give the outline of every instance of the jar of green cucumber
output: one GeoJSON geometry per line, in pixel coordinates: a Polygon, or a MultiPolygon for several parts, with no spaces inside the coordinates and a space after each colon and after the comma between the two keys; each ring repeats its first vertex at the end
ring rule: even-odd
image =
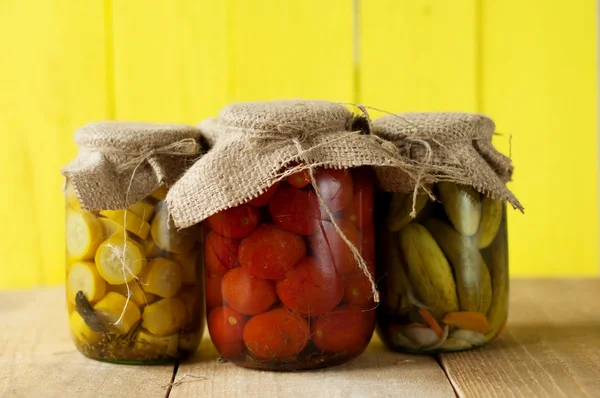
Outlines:
{"type": "Polygon", "coordinates": [[[74,134],[80,151],[76,160],[62,170],[67,179],[65,187],[66,209],[66,291],[70,330],[75,346],[85,356],[104,361],[135,364],[159,363],[176,360],[195,352],[204,331],[203,234],[200,228],[177,230],[174,226],[165,201],[168,188],[199,154],[199,131],[193,127],[172,125],[111,122],[87,124],[74,134]]]}
{"type": "Polygon", "coordinates": [[[388,171],[380,177],[382,188],[392,192],[379,192],[376,198],[376,226],[378,250],[377,267],[381,300],[377,316],[377,330],[382,340],[391,349],[415,353],[432,353],[464,350],[484,345],[497,337],[507,321],[509,289],[506,202],[522,211],[522,206],[505,185],[512,175],[511,160],[493,149],[491,141],[495,126],[491,119],[481,115],[457,113],[409,113],[383,117],[374,122],[374,133],[397,145],[400,154],[414,161],[420,171],[410,175],[405,171],[388,171]]]}

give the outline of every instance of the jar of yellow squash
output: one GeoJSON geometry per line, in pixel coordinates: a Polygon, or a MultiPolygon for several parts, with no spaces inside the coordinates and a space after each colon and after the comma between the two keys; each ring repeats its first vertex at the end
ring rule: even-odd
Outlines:
{"type": "Polygon", "coordinates": [[[66,290],[71,335],[79,351],[90,358],[119,363],[156,363],[179,359],[195,351],[200,341],[204,329],[203,253],[203,233],[197,228],[179,230],[174,227],[165,201],[168,188],[200,154],[199,131],[189,126],[105,122],[87,125],[76,132],[75,139],[80,149],[78,157],[62,171],[66,178],[66,251],[67,261],[66,290]]]}
{"type": "Polygon", "coordinates": [[[498,336],[505,324],[508,312],[508,251],[506,213],[506,201],[518,209],[523,208],[505,185],[512,173],[511,160],[496,152],[490,143],[495,126],[489,118],[479,115],[452,113],[410,113],[383,117],[375,121],[374,130],[379,136],[396,144],[400,153],[412,161],[410,170],[384,173],[382,184],[393,192],[379,192],[376,198],[376,224],[378,248],[378,273],[382,281],[380,286],[382,302],[378,309],[377,320],[378,333],[387,346],[396,350],[415,353],[432,353],[464,350],[484,345],[498,336]]]}

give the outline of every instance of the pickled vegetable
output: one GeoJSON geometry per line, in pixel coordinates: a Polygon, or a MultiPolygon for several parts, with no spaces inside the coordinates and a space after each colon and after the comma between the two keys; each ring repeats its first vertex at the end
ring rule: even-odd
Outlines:
{"type": "MultiPolygon", "coordinates": [[[[126,210],[109,210],[97,212],[83,211],[74,201],[76,197],[68,197],[67,224],[67,298],[70,328],[76,346],[84,355],[101,360],[130,363],[150,363],[176,360],[192,353],[199,344],[203,329],[204,304],[202,286],[202,242],[197,239],[200,235],[198,229],[176,231],[168,221],[164,204],[151,197],[138,202],[126,210]]],[[[67,196],[73,190],[66,189],[67,196]]]]}
{"type": "Polygon", "coordinates": [[[98,272],[94,263],[86,262],[78,262],[71,265],[67,277],[67,297],[68,301],[74,304],[76,294],[81,291],[90,303],[95,303],[103,297],[107,289],[107,285],[98,272]]]}
{"type": "Polygon", "coordinates": [[[100,222],[96,219],[92,213],[82,210],[68,210],[66,217],[66,231],[67,235],[66,244],[68,257],[73,260],[87,260],[93,258],[99,245],[102,241],[103,233],[100,222]]]}
{"type": "Polygon", "coordinates": [[[440,202],[417,203],[417,210],[424,208],[415,219],[406,216],[409,207],[405,200],[411,194],[380,194],[377,199],[381,209],[381,218],[376,220],[378,237],[381,244],[378,272],[383,281],[382,304],[378,309],[378,331],[384,342],[393,349],[411,352],[443,352],[467,349],[483,345],[495,338],[506,321],[508,301],[508,273],[505,208],[502,202],[483,196],[470,188],[447,183],[439,183],[433,190],[439,193],[440,202]]]}
{"type": "Polygon", "coordinates": [[[152,293],[165,298],[173,297],[181,287],[182,283],[182,276],[181,266],[176,262],[163,258],[157,258],[149,261],[143,273],[140,277],[144,292],[152,293]]]}
{"type": "Polygon", "coordinates": [[[142,239],[146,239],[150,231],[150,225],[140,217],[133,212],[129,210],[102,210],[100,214],[120,224],[121,226],[126,225],[126,230],[134,234],[142,239]]]}
{"type": "Polygon", "coordinates": [[[195,244],[197,239],[196,230],[192,228],[186,230],[178,231],[169,215],[167,207],[164,202],[160,202],[156,208],[156,214],[152,222],[151,229],[152,238],[158,247],[166,251],[176,253],[183,253],[191,251],[195,244]]]}
{"type": "Polygon", "coordinates": [[[125,238],[115,235],[101,244],[96,253],[95,259],[99,274],[109,283],[113,285],[117,285],[132,281],[136,277],[140,274],[147,262],[143,252],[138,244],[129,238],[125,238]]]}
{"type": "Polygon", "coordinates": [[[359,355],[369,342],[374,328],[375,310],[371,281],[359,267],[356,255],[348,245],[348,241],[372,270],[375,256],[372,177],[368,170],[316,170],[314,184],[308,171],[294,174],[249,202],[210,217],[207,222],[210,227],[205,236],[206,286],[206,307],[209,311],[208,324],[212,341],[221,355],[236,364],[250,368],[284,370],[310,369],[343,363],[359,355]],[[314,185],[329,210],[324,209],[314,185]]]}

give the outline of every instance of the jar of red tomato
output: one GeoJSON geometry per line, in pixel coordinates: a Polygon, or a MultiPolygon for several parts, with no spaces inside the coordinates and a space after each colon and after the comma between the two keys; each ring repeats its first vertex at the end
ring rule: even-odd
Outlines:
{"type": "Polygon", "coordinates": [[[371,167],[387,162],[378,140],[356,127],[355,118],[345,107],[330,102],[304,101],[281,101],[268,103],[235,104],[223,109],[220,118],[205,122],[201,126],[214,141],[214,149],[194,165],[173,188],[168,199],[176,225],[185,227],[204,220],[205,235],[206,295],[209,331],[213,342],[221,356],[240,366],[271,370],[294,370],[319,368],[344,363],[361,354],[369,343],[374,329],[375,290],[374,279],[373,178],[371,167]],[[211,181],[199,189],[198,181],[211,181]]]}

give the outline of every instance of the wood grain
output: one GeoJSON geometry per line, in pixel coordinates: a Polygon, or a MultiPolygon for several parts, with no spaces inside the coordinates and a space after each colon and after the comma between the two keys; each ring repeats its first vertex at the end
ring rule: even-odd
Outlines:
{"type": "Polygon", "coordinates": [[[190,397],[194,396],[231,397],[320,397],[455,397],[453,390],[442,370],[433,358],[425,356],[411,356],[387,351],[378,338],[374,337],[366,352],[354,361],[341,366],[307,372],[283,373],[242,369],[230,363],[219,363],[216,351],[208,339],[204,340],[194,361],[181,364],[170,397],[190,397]]]}
{"type": "Polygon", "coordinates": [[[561,397],[600,397],[600,279],[583,280],[517,280],[512,282],[509,326],[499,340],[482,349],[458,353],[441,355],[441,362],[459,396],[468,397],[507,397],[512,396],[561,397]]]}
{"type": "Polygon", "coordinates": [[[108,364],[88,359],[77,352],[69,337],[64,290],[65,289],[41,289],[19,292],[0,292],[0,397],[58,397],[62,398],[75,397],[165,397],[173,373],[173,365],[155,366],[132,366],[108,364]]]}

